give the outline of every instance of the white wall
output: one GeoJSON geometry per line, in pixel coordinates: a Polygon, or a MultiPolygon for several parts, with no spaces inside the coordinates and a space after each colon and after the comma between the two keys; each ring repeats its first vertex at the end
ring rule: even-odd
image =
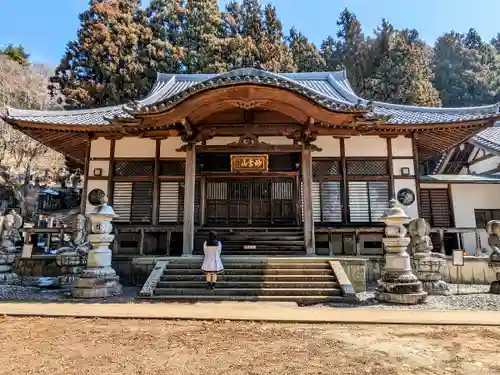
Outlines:
{"type": "Polygon", "coordinates": [[[214,138],[207,140],[206,143],[208,145],[224,145],[235,142],[238,142],[239,138],[240,137],[214,137],[214,138]]]}
{"type": "Polygon", "coordinates": [[[91,145],[90,156],[92,158],[100,157],[98,158],[108,158],[110,157],[110,153],[111,141],[104,138],[99,138],[91,141],[91,145]]]}
{"type": "MultiPolygon", "coordinates": [[[[452,203],[454,214],[454,219],[456,227],[461,228],[476,228],[474,209],[500,209],[500,184],[475,184],[451,184],[452,203]]],[[[476,247],[476,242],[475,233],[468,233],[463,235],[463,247],[470,255],[474,254],[476,247]]],[[[483,229],[480,235],[482,248],[488,249],[487,240],[488,236],[483,229]]]]}
{"type": "Polygon", "coordinates": [[[413,159],[393,159],[393,167],[394,175],[397,176],[401,176],[402,174],[401,170],[404,166],[405,167],[409,168],[411,177],[415,175],[415,172],[414,163],[413,159]]]}
{"type": "Polygon", "coordinates": [[[312,154],[313,157],[341,157],[340,146],[340,140],[332,137],[333,136],[318,136],[316,141],[313,144],[322,149],[321,151],[313,151],[312,154]]]}
{"type": "Polygon", "coordinates": [[[357,137],[345,138],[345,149],[346,157],[387,157],[387,140],[378,136],[355,136],[357,137]]]}
{"type": "Polygon", "coordinates": [[[109,166],[110,162],[105,160],[90,160],[89,163],[89,176],[94,176],[94,169],[102,169],[102,177],[107,177],[109,174],[109,166]]]}
{"type": "Polygon", "coordinates": [[[145,138],[131,137],[125,137],[121,139],[115,141],[115,158],[125,157],[130,158],[134,157],[141,158],[154,158],[156,150],[156,141],[152,139],[145,138]]]}
{"type": "Polygon", "coordinates": [[[407,138],[403,136],[399,136],[395,138],[392,138],[391,142],[392,144],[392,150],[393,156],[400,157],[406,156],[413,157],[413,153],[412,140],[411,138],[407,138]]]}
{"type": "Polygon", "coordinates": [[[175,151],[184,146],[184,141],[183,143],[180,137],[171,137],[161,141],[160,148],[160,158],[183,158],[187,155],[185,152],[181,152],[175,151]]]}
{"type": "Polygon", "coordinates": [[[411,190],[415,193],[415,202],[409,206],[402,206],[407,215],[413,218],[418,218],[418,201],[419,197],[417,196],[416,187],[416,183],[414,179],[397,179],[397,177],[394,181],[395,192],[394,190],[395,196],[398,192],[398,191],[404,188],[407,188],[411,190]]]}

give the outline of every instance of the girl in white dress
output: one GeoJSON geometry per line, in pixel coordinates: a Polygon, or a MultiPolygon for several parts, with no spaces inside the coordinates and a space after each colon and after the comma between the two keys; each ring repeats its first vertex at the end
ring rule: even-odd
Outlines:
{"type": "Polygon", "coordinates": [[[203,245],[204,253],[205,258],[201,268],[206,274],[207,288],[210,289],[214,289],[217,278],[217,274],[224,269],[220,256],[222,248],[221,242],[217,240],[215,232],[210,232],[208,241],[205,241],[203,245]]]}

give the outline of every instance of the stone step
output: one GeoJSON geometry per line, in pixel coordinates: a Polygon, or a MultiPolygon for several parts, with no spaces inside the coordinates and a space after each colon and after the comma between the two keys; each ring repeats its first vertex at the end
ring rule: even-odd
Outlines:
{"type": "Polygon", "coordinates": [[[300,256],[304,256],[306,253],[303,251],[295,250],[297,251],[272,251],[260,250],[262,251],[254,250],[227,250],[224,252],[226,256],[242,256],[251,257],[249,256],[260,257],[264,256],[271,257],[300,256]]]}
{"type": "Polygon", "coordinates": [[[207,295],[230,296],[238,295],[239,296],[321,296],[341,296],[341,293],[340,289],[334,288],[263,288],[217,288],[214,290],[208,290],[205,288],[159,288],[157,287],[154,292],[155,295],[164,295],[175,296],[180,295],[203,296],[207,295]]]}
{"type": "MultiPolygon", "coordinates": [[[[218,281],[237,282],[260,282],[265,281],[292,282],[336,282],[336,278],[332,275],[299,275],[295,274],[281,275],[238,275],[220,274],[218,277],[218,281]]],[[[187,282],[205,282],[205,275],[199,274],[201,275],[172,275],[167,273],[161,276],[161,281],[170,282],[174,281],[187,282]]]]}
{"type": "MultiPolygon", "coordinates": [[[[229,268],[224,270],[224,274],[229,275],[332,275],[332,269],[320,268],[303,269],[293,268],[284,268],[262,269],[256,268],[242,269],[240,268],[230,269],[229,268]]],[[[204,275],[203,271],[199,268],[171,269],[167,268],[164,275],[204,275]]]]}
{"type": "Polygon", "coordinates": [[[225,295],[227,296],[212,294],[208,295],[188,295],[157,295],[150,297],[138,297],[140,298],[153,299],[153,300],[169,302],[188,302],[211,301],[237,301],[260,302],[290,302],[300,304],[338,303],[350,303],[348,304],[360,303],[355,299],[338,296],[267,296],[259,295],[255,296],[241,295],[225,295]]]}
{"type": "MultiPolygon", "coordinates": [[[[253,269],[251,270],[260,269],[266,270],[273,269],[293,269],[298,270],[311,269],[332,270],[329,264],[325,262],[315,263],[299,263],[301,262],[293,263],[292,262],[286,263],[245,263],[244,261],[238,262],[230,261],[232,262],[224,262],[223,258],[222,260],[225,270],[238,270],[236,269],[244,270],[253,269]]],[[[199,262],[179,263],[172,262],[168,264],[166,269],[168,273],[171,270],[196,269],[201,269],[202,263],[201,259],[199,262]]]]}
{"type": "MultiPolygon", "coordinates": [[[[288,289],[292,288],[297,289],[314,289],[318,288],[323,289],[338,289],[339,287],[338,283],[334,281],[325,282],[309,281],[307,282],[301,281],[248,281],[240,282],[230,281],[220,278],[217,282],[217,287],[224,289],[288,289]]],[[[198,289],[205,288],[206,284],[205,280],[199,281],[160,281],[157,286],[157,288],[175,288],[179,289],[200,288],[198,289]]]]}

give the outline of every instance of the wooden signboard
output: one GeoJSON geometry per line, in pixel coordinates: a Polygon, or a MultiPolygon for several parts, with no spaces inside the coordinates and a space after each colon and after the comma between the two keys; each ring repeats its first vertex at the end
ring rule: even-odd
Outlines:
{"type": "Polygon", "coordinates": [[[269,165],[268,155],[257,155],[254,154],[250,155],[231,155],[231,172],[268,172],[268,163],[269,165]]]}

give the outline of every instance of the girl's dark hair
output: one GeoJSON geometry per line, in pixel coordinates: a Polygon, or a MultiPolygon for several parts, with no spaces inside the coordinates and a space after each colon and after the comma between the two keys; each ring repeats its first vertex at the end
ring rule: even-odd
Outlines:
{"type": "Polygon", "coordinates": [[[215,232],[211,231],[209,233],[209,237],[207,243],[208,246],[218,246],[217,236],[215,232]]]}

